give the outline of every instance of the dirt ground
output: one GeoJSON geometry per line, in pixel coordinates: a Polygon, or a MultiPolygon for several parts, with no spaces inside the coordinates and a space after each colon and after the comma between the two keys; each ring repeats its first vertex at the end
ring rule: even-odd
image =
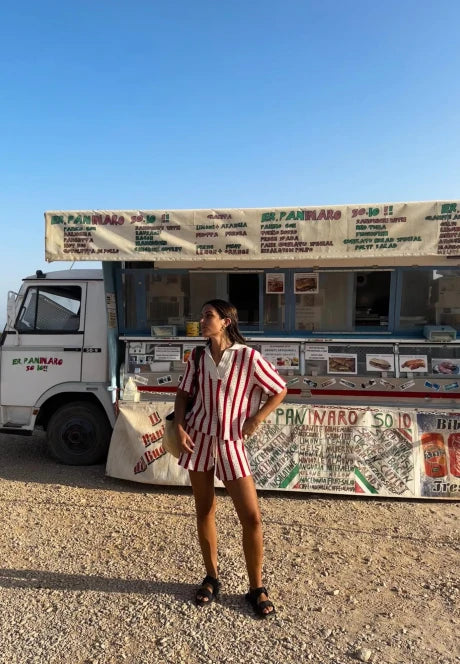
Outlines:
{"type": "Polygon", "coordinates": [[[193,501],[190,489],[139,485],[105,477],[104,465],[81,468],[62,466],[49,457],[41,433],[32,438],[0,435],[0,505],[2,526],[0,580],[0,663],[143,664],[162,662],[271,662],[287,664],[306,661],[341,664],[365,661],[384,664],[459,663],[459,503],[340,497],[310,494],[260,493],[266,542],[265,580],[277,609],[276,618],[263,621],[254,618],[244,598],[247,586],[238,525],[231,502],[222,490],[218,492],[218,526],[222,592],[219,601],[204,609],[196,608],[191,600],[196,583],[204,576],[196,540],[193,501]]]}

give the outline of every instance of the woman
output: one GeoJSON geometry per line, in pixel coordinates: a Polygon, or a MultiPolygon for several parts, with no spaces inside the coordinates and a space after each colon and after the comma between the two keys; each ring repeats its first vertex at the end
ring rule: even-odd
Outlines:
{"type": "Polygon", "coordinates": [[[249,591],[245,596],[259,616],[266,617],[274,615],[275,609],[262,584],[263,543],[260,512],[256,490],[249,466],[243,441],[254,433],[258,426],[281,402],[287,393],[285,382],[271,365],[256,351],[247,346],[238,328],[238,320],[236,308],[224,300],[214,299],[203,304],[201,322],[201,334],[209,341],[199,361],[197,375],[197,393],[192,410],[186,416],[186,403],[194,383],[194,350],[188,362],[185,374],[178,389],[175,404],[175,426],[183,450],[178,463],[188,470],[195,500],[198,537],[207,574],[196,592],[196,604],[203,607],[217,597],[220,589],[217,562],[217,537],[215,519],[216,501],[214,487],[214,472],[224,484],[233,502],[242,527],[244,553],[249,580],[249,591]],[[261,407],[262,394],[268,397],[261,407]]]}

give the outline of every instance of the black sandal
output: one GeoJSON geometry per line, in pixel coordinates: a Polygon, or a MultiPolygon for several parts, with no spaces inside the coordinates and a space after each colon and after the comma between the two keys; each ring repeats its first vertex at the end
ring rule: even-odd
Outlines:
{"type": "Polygon", "coordinates": [[[218,597],[221,585],[219,580],[209,575],[207,575],[203,580],[199,588],[196,590],[195,599],[197,606],[203,606],[211,604],[213,600],[218,597]],[[207,586],[212,586],[212,592],[207,586]]]}
{"type": "Polygon", "coordinates": [[[268,593],[265,587],[260,587],[255,589],[251,589],[245,596],[246,600],[250,603],[257,615],[263,618],[268,618],[274,616],[276,612],[273,603],[269,600],[259,601],[260,596],[264,594],[268,596],[268,593]],[[263,611],[268,608],[271,608],[272,610],[268,612],[263,611]]]}

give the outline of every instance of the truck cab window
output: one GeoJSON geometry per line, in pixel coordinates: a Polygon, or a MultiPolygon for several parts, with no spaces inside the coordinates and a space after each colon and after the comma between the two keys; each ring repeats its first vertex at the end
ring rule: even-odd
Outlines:
{"type": "Polygon", "coordinates": [[[46,287],[29,288],[26,294],[15,325],[16,329],[21,332],[47,332],[78,331],[80,323],[81,288],[76,286],[46,287]]]}

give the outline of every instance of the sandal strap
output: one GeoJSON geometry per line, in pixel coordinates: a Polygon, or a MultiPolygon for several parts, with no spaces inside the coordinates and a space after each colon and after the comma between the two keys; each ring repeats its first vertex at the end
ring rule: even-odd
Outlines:
{"type": "Polygon", "coordinates": [[[268,594],[267,589],[263,586],[254,589],[250,589],[249,594],[253,599],[257,601],[261,594],[264,594],[268,596],[268,594]]]}
{"type": "Polygon", "coordinates": [[[213,592],[215,595],[217,590],[217,593],[220,587],[220,581],[216,578],[209,575],[206,575],[201,584],[200,591],[204,586],[208,585],[212,586],[213,590],[213,592]]]}

